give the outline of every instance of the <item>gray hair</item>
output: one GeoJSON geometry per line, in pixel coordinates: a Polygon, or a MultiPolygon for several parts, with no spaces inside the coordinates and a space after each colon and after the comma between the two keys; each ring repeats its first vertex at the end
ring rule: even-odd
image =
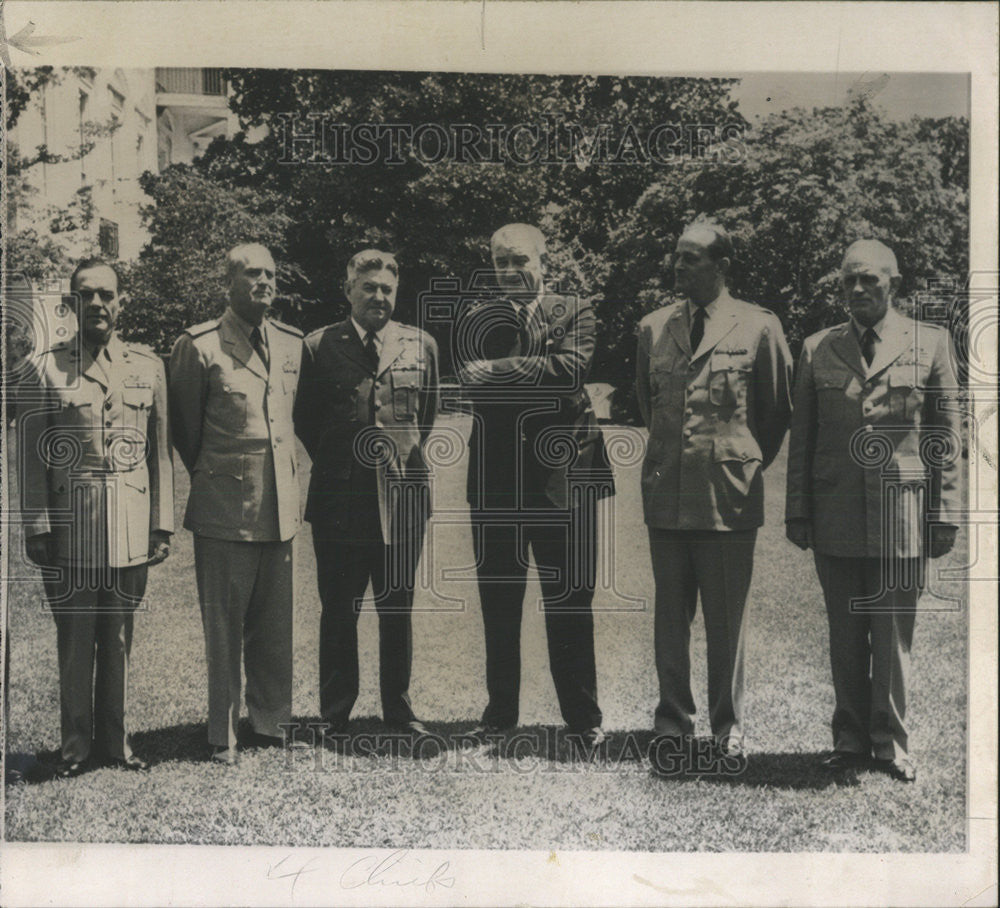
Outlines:
{"type": "Polygon", "coordinates": [[[393,254],[376,249],[367,249],[354,254],[347,264],[347,282],[352,282],[361,273],[385,269],[398,278],[399,271],[397,262],[393,254]]]}

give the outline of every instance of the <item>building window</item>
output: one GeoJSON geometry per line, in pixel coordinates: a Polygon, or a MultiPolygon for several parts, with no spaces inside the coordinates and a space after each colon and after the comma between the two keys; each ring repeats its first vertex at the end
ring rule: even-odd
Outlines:
{"type": "Polygon", "coordinates": [[[102,218],[99,223],[99,246],[102,255],[113,259],[118,257],[119,251],[119,240],[118,223],[102,218]]]}
{"type": "Polygon", "coordinates": [[[157,91],[163,93],[171,93],[224,96],[227,91],[221,69],[195,68],[157,68],[155,74],[157,91]]]}

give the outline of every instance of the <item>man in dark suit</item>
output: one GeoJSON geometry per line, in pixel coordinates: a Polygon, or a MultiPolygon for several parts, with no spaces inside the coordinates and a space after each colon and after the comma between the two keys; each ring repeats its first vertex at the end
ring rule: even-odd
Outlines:
{"type": "Polygon", "coordinates": [[[307,336],[301,383],[295,411],[296,430],[314,463],[305,516],[312,525],[322,611],[320,637],[320,710],[332,733],[344,732],[359,690],[357,619],[364,594],[370,581],[379,621],[381,698],[384,721],[395,730],[409,734],[414,742],[428,734],[413,712],[408,691],[412,658],[411,615],[415,574],[429,508],[426,467],[421,450],[434,424],[438,403],[438,362],[436,341],[422,330],[392,321],[398,283],[398,265],[391,254],[366,249],[349,260],[344,290],[351,306],[350,318],[307,336]]]}
{"type": "Polygon", "coordinates": [[[588,754],[605,739],[597,694],[591,606],[596,579],[596,501],[614,492],[601,434],[584,384],[595,348],[595,320],[592,306],[572,296],[547,292],[544,283],[545,239],[534,225],[510,224],[497,231],[491,239],[492,259],[502,296],[465,314],[456,355],[461,364],[460,378],[474,405],[467,492],[471,516],[485,634],[488,703],[472,738],[488,744],[490,735],[517,725],[519,712],[520,632],[529,547],[540,572],[551,670],[562,714],[578,746],[588,754]]]}
{"type": "Polygon", "coordinates": [[[836,704],[832,720],[834,749],[824,762],[831,771],[867,765],[874,754],[875,766],[904,783],[916,780],[916,768],[910,756],[906,723],[906,688],[916,610],[926,558],[941,557],[953,548],[961,509],[958,458],[961,443],[960,410],[947,400],[959,391],[947,330],[902,316],[891,304],[900,279],[895,254],[881,242],[863,239],[849,247],[842,263],[841,284],[850,319],[805,340],[796,381],[787,477],[786,534],[799,548],[812,549],[828,612],[831,662],[836,704]]]}
{"type": "Polygon", "coordinates": [[[743,713],[746,601],[751,579],[757,529],[763,522],[763,472],[777,455],[787,429],[791,407],[791,359],[778,318],[766,308],[732,298],[726,286],[733,255],[731,240],[719,225],[697,222],[685,228],[677,243],[674,262],[677,291],[688,299],[650,313],[639,324],[636,384],[639,407],[650,433],[641,482],[656,590],[655,645],[660,697],[653,721],[657,737],[650,752],[655,768],[663,771],[692,741],[695,707],[690,684],[690,629],[700,594],[707,639],[709,715],[713,739],[711,766],[737,770],[745,761],[743,713]]]}

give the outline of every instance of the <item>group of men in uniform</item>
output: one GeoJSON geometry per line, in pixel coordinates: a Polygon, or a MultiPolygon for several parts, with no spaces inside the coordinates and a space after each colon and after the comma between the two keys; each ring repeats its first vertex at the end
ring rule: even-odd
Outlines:
{"type": "MultiPolygon", "coordinates": [[[[409,699],[414,581],[430,509],[431,470],[424,452],[439,406],[438,350],[430,334],[392,320],[400,272],[393,255],[369,248],[350,259],[344,286],[350,317],[307,336],[267,316],[276,292],[275,262],[266,247],[246,243],[228,253],[229,304],[221,317],[187,330],[173,346],[167,382],[159,357],[115,334],[120,289],[114,268],[98,260],[83,261],[71,279],[80,335],[35,356],[19,397],[19,442],[28,556],[45,569],[45,587],[57,624],[62,722],[61,776],[74,776],[101,762],[148,769],[130,749],[124,710],[133,613],[144,593],[147,568],[168,556],[172,521],[171,439],[192,479],[184,526],[194,534],[196,577],[206,644],[210,757],[224,764],[237,763],[240,746],[282,746],[291,721],[293,568],[291,543],[301,523],[296,435],[313,461],[304,518],[311,522],[321,604],[319,671],[320,713],[331,734],[345,734],[359,687],[357,620],[369,584],[378,616],[381,701],[385,723],[417,744],[430,736],[409,699]],[[237,738],[244,668],[251,739],[237,738]]],[[[706,625],[711,753],[737,772],[745,760],[743,712],[747,604],[757,530],[763,522],[763,476],[791,426],[786,517],[789,540],[813,552],[827,607],[836,704],[830,770],[873,764],[908,782],[915,778],[905,727],[906,674],[923,564],[953,547],[958,519],[958,409],[948,401],[957,391],[947,331],[903,317],[890,305],[900,277],[893,252],[877,241],[855,242],[844,257],[841,287],[851,320],[807,339],[793,387],[791,356],[775,314],[729,295],[732,241],[719,225],[699,220],[682,231],[673,260],[679,302],[649,314],[639,323],[636,388],[649,439],[640,483],[656,589],[654,643],[659,692],[650,757],[655,769],[695,739],[688,640],[699,597],[706,625]]],[[[498,294],[460,314],[453,359],[473,414],[467,494],[485,636],[488,706],[467,740],[484,747],[518,723],[521,621],[529,550],[540,572],[551,671],[560,707],[575,745],[590,756],[606,739],[598,704],[592,608],[597,565],[596,507],[615,487],[603,440],[585,386],[597,339],[591,304],[545,286],[545,238],[533,225],[509,224],[490,239],[498,294]]]]}

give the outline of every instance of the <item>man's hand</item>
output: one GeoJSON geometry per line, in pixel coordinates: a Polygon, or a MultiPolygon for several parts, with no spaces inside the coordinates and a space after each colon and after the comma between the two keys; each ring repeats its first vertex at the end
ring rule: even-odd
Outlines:
{"type": "Polygon", "coordinates": [[[941,557],[951,551],[955,542],[958,528],[954,525],[944,524],[931,524],[928,528],[928,535],[927,554],[929,558],[934,559],[941,557]]]}
{"type": "Polygon", "coordinates": [[[154,565],[162,562],[168,557],[170,549],[170,534],[161,530],[155,530],[150,532],[149,557],[148,565],[154,565]]]}
{"type": "Polygon", "coordinates": [[[464,384],[481,384],[488,380],[488,377],[492,375],[492,368],[490,362],[486,360],[473,360],[463,366],[460,370],[459,374],[460,382],[464,384]]]}
{"type": "Polygon", "coordinates": [[[26,554],[29,560],[35,564],[42,566],[47,566],[51,564],[52,560],[52,533],[43,533],[26,538],[25,543],[26,554]]]}
{"type": "Polygon", "coordinates": [[[797,518],[786,521],[786,538],[802,550],[806,550],[814,546],[812,522],[810,518],[797,518]]]}

